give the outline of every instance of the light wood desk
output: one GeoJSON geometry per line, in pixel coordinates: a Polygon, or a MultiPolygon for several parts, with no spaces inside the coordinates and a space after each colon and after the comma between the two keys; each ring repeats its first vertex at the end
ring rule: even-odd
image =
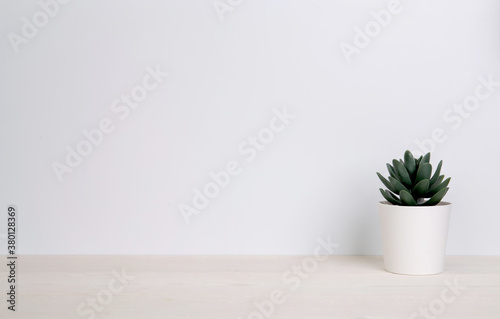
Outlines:
{"type": "Polygon", "coordinates": [[[383,270],[383,262],[381,256],[331,256],[321,262],[306,256],[63,256],[19,256],[17,268],[17,312],[7,311],[7,267],[2,267],[0,274],[2,286],[0,318],[45,319],[98,318],[119,319],[213,318],[217,319],[258,318],[344,319],[435,318],[500,319],[500,257],[447,257],[446,272],[431,276],[406,276],[391,274],[383,270]]]}

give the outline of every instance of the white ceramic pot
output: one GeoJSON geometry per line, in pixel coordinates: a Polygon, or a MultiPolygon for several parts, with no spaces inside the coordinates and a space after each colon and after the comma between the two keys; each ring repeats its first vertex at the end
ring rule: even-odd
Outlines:
{"type": "Polygon", "coordinates": [[[435,206],[397,206],[384,201],[379,203],[379,210],[385,268],[388,272],[410,275],[428,275],[441,273],[444,269],[444,262],[450,214],[452,205],[447,202],[442,202],[435,206]]]}

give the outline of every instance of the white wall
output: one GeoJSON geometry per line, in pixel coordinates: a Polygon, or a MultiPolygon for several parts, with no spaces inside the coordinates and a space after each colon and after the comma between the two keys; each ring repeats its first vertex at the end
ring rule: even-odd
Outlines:
{"type": "Polygon", "coordinates": [[[5,252],[6,206],[16,204],[19,211],[19,254],[310,254],[316,238],[328,235],[340,245],[337,254],[381,254],[376,203],[381,199],[376,171],[385,171],[385,163],[409,149],[418,150],[415,140],[426,140],[439,127],[446,138],[435,146],[432,163],[444,159],[444,173],[453,179],[446,200],[454,203],[447,254],[456,255],[500,255],[500,216],[498,208],[500,86],[492,85],[491,92],[481,87],[480,77],[500,82],[500,2],[493,0],[402,1],[398,6],[385,1],[328,1],[324,0],[234,1],[231,10],[217,2],[222,19],[211,1],[100,1],[76,1],[48,7],[55,14],[46,21],[37,1],[1,1],[0,85],[0,205],[4,217],[0,217],[1,244],[5,252]],[[232,160],[240,165],[240,173],[197,215],[190,216],[188,225],[178,210],[179,203],[191,204],[194,188],[201,188],[210,181],[209,172],[222,170],[232,160]],[[59,181],[52,166],[56,162],[66,165],[67,147],[73,148],[86,139],[81,130],[93,130],[104,120],[115,129],[104,135],[102,143],[59,181]],[[352,45],[357,28],[371,27],[377,32],[371,12],[388,8],[392,10],[391,20],[367,45],[346,58],[341,49],[341,43],[352,45]],[[286,126],[274,123],[281,130],[251,162],[245,140],[269,126],[277,110],[296,115],[286,126]],[[142,93],[140,86],[150,67],[169,73],[125,119],[121,95],[142,93]],[[474,103],[474,93],[482,97],[476,110],[456,113],[455,103],[474,103]],[[24,24],[35,16],[40,27],[37,33],[24,24]]]}

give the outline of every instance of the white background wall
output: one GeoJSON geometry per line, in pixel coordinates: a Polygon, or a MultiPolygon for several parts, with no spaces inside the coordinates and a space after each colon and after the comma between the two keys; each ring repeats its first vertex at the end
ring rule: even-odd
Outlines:
{"type": "Polygon", "coordinates": [[[329,236],[340,245],[337,254],[382,254],[376,203],[381,199],[376,171],[385,172],[385,163],[402,155],[406,149],[419,150],[415,141],[430,138],[433,130],[441,128],[446,140],[436,145],[431,163],[444,159],[444,173],[453,179],[446,199],[454,204],[449,236],[448,255],[500,255],[500,213],[498,207],[500,170],[499,117],[500,87],[496,85],[475,111],[457,117],[453,105],[473,100],[480,76],[500,81],[500,2],[493,0],[402,1],[386,27],[348,61],[340,49],[341,42],[352,44],[357,31],[374,21],[371,11],[387,10],[388,1],[333,1],[319,0],[245,1],[219,16],[211,1],[69,1],[45,22],[38,1],[7,1],[0,2],[0,139],[2,154],[0,158],[0,241],[5,252],[6,206],[14,203],[19,209],[19,254],[311,254],[316,238],[329,236]],[[231,159],[241,164],[241,172],[187,225],[177,206],[191,203],[194,188],[201,188],[210,181],[209,172],[222,170],[231,159]],[[63,174],[61,183],[51,167],[55,161],[65,164],[66,151],[86,139],[81,130],[94,130],[106,117],[115,128],[71,173],[63,174]],[[112,102],[141,84],[148,66],[170,73],[123,121],[111,108],[112,102]],[[297,115],[251,162],[238,150],[239,144],[269,125],[274,108],[297,115]],[[12,46],[13,36],[23,37],[22,28],[35,15],[41,27],[22,42],[12,46]]]}

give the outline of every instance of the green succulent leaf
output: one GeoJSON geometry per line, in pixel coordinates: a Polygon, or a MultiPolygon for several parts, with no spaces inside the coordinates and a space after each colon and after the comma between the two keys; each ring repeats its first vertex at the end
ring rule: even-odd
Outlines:
{"type": "Polygon", "coordinates": [[[381,188],[379,189],[382,195],[386,200],[392,204],[401,206],[402,205],[401,201],[400,201],[393,197],[393,195],[389,192],[381,188]]]}
{"type": "Polygon", "coordinates": [[[432,206],[436,205],[443,199],[447,192],[448,192],[449,188],[443,188],[435,194],[427,201],[422,204],[422,206],[432,206]]]}
{"type": "MultiPolygon", "coordinates": [[[[447,178],[446,180],[441,183],[437,184],[437,183],[432,186],[431,187],[428,191],[427,193],[428,197],[432,196],[443,189],[447,187],[451,179],[452,178],[447,178]]],[[[440,175],[441,181],[444,177],[442,174],[442,179],[440,175]]],[[[439,182],[439,179],[438,180],[439,182]]]]}
{"type": "Polygon", "coordinates": [[[432,168],[431,164],[427,163],[424,163],[419,166],[419,167],[416,174],[415,183],[419,183],[421,181],[425,179],[430,179],[431,174],[432,172],[432,168]]]}
{"type": "Polygon", "coordinates": [[[398,196],[392,192],[387,190],[386,191],[387,195],[388,194],[394,199],[398,201],[400,201],[398,196]]]}
{"type": "Polygon", "coordinates": [[[414,174],[417,168],[414,156],[412,154],[409,150],[407,150],[404,155],[404,163],[407,170],[410,175],[414,174]]]}
{"type": "Polygon", "coordinates": [[[435,187],[443,182],[445,176],[444,175],[440,175],[437,180],[433,183],[430,184],[429,191],[435,187]]]}
{"type": "Polygon", "coordinates": [[[391,176],[395,178],[399,178],[398,177],[394,169],[391,165],[387,163],[387,165],[386,163],[390,176],[391,176]]]}
{"type": "Polygon", "coordinates": [[[391,183],[379,173],[377,171],[377,174],[379,178],[382,182],[390,191],[395,192],[396,192],[395,189],[391,183]]]}
{"type": "Polygon", "coordinates": [[[421,162],[422,164],[425,163],[430,163],[430,157],[431,155],[429,151],[428,153],[424,155],[421,162]]]}
{"type": "Polygon", "coordinates": [[[412,182],[407,170],[403,163],[399,161],[395,160],[393,160],[393,165],[396,171],[400,181],[406,186],[411,186],[412,184],[412,182]]]}
{"type": "Polygon", "coordinates": [[[419,166],[421,161],[423,157],[424,156],[420,156],[416,161],[416,165],[419,166]]]}
{"type": "Polygon", "coordinates": [[[417,195],[424,195],[428,191],[429,185],[430,184],[428,179],[424,179],[422,180],[416,184],[412,191],[412,194],[417,195]]]}
{"type": "Polygon", "coordinates": [[[438,179],[440,175],[441,170],[443,161],[441,160],[438,165],[434,174],[430,180],[430,185],[433,185],[438,179]]]}
{"type": "Polygon", "coordinates": [[[403,205],[411,206],[415,206],[418,204],[410,193],[404,190],[401,190],[399,194],[401,202],[403,203],[403,205]]]}
{"type": "Polygon", "coordinates": [[[396,194],[397,193],[398,193],[398,195],[401,190],[409,191],[403,184],[396,179],[391,176],[389,176],[389,180],[394,188],[396,194]]]}

